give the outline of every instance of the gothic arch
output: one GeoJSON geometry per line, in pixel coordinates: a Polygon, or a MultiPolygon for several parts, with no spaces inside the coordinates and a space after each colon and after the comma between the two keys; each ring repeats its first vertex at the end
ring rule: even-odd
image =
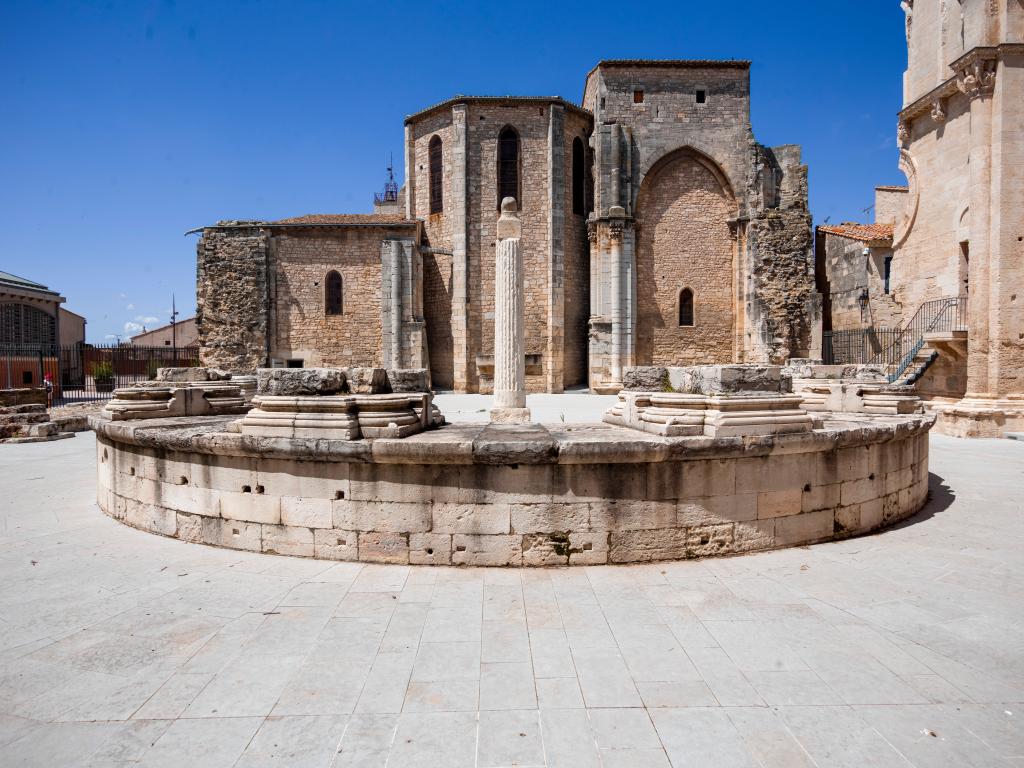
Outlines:
{"type": "Polygon", "coordinates": [[[639,198],[647,178],[655,174],[668,163],[684,154],[691,156],[698,162],[704,165],[711,173],[715,175],[723,189],[734,199],[736,187],[728,170],[714,158],[710,151],[699,143],[695,142],[658,153],[642,160],[638,176],[639,182],[634,189],[634,211],[639,204],[639,198]]]}
{"type": "Polygon", "coordinates": [[[640,184],[635,211],[636,225],[636,364],[670,365],[724,363],[733,361],[737,310],[735,302],[736,272],[733,241],[728,223],[736,216],[737,205],[731,184],[722,169],[705,154],[688,147],[669,152],[652,165],[640,184]],[[683,323],[683,291],[690,291],[691,302],[700,295],[700,324],[691,311],[690,324],[683,323]]]}

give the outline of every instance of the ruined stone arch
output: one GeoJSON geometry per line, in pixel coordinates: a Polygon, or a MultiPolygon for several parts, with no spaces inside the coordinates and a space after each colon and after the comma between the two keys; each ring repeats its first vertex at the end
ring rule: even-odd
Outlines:
{"type": "Polygon", "coordinates": [[[653,164],[641,182],[635,209],[636,231],[636,363],[663,365],[724,363],[733,359],[736,322],[736,274],[734,244],[729,224],[737,212],[737,202],[727,175],[710,157],[688,146],[666,154],[653,164]],[[692,303],[700,296],[700,324],[683,325],[681,304],[684,290],[689,290],[692,303]]]}

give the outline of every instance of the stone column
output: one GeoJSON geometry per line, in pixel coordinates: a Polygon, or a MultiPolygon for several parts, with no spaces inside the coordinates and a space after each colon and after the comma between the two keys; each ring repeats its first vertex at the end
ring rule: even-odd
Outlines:
{"type": "Polygon", "coordinates": [[[611,323],[611,361],[610,370],[611,380],[606,387],[622,387],[623,356],[626,326],[626,318],[624,274],[625,268],[622,249],[625,211],[622,207],[616,205],[609,208],[609,229],[611,264],[611,305],[610,309],[611,323]]]}
{"type": "Polygon", "coordinates": [[[390,363],[392,368],[402,368],[402,330],[403,308],[403,282],[402,278],[403,266],[403,252],[402,243],[396,239],[388,241],[390,247],[391,295],[391,354],[390,363]]]}
{"type": "Polygon", "coordinates": [[[522,226],[516,211],[516,201],[509,197],[502,201],[500,217],[497,224],[497,237],[494,294],[495,299],[494,384],[494,406],[490,413],[491,422],[500,423],[530,423],[530,412],[526,405],[525,380],[525,315],[523,259],[521,245],[522,226]]]}
{"type": "Polygon", "coordinates": [[[968,320],[969,334],[967,372],[967,398],[983,397],[992,394],[993,388],[990,380],[989,357],[991,349],[990,306],[990,276],[991,263],[990,222],[992,151],[992,97],[995,61],[975,60],[967,65],[958,75],[958,88],[970,98],[969,190],[970,226],[970,242],[968,320]]]}

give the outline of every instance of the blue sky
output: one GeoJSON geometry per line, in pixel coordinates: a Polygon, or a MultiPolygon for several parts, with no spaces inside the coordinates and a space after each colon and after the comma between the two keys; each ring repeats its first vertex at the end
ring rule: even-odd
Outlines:
{"type": "Polygon", "coordinates": [[[63,3],[2,1],[0,7],[0,222],[4,231],[0,268],[61,290],[69,308],[88,317],[88,339],[95,342],[167,321],[173,293],[183,317],[195,311],[195,238],[184,231],[225,218],[279,218],[311,212],[367,212],[391,152],[400,170],[404,115],[456,94],[559,95],[578,102],[586,71],[601,58],[742,58],[752,60],[752,118],[755,134],[763,144],[800,143],[810,170],[811,208],[816,220],[870,220],[874,185],[902,183],[893,136],[906,60],[902,13],[896,0],[749,2],[540,3],[314,2],[127,2],[63,3]]]}

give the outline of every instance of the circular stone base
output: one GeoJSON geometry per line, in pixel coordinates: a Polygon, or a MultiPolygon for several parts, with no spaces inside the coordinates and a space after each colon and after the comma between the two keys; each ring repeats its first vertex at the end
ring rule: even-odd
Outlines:
{"type": "Polygon", "coordinates": [[[807,433],[736,438],[664,438],[604,424],[498,426],[455,424],[406,438],[350,441],[256,437],[223,431],[229,419],[215,417],[113,422],[95,417],[90,422],[97,433],[98,503],[107,514],[129,525],[159,534],[216,546],[334,560],[445,565],[526,566],[625,563],[731,554],[820,542],[873,531],[916,513],[927,499],[929,415],[873,417],[825,413],[824,427],[807,433]]]}

